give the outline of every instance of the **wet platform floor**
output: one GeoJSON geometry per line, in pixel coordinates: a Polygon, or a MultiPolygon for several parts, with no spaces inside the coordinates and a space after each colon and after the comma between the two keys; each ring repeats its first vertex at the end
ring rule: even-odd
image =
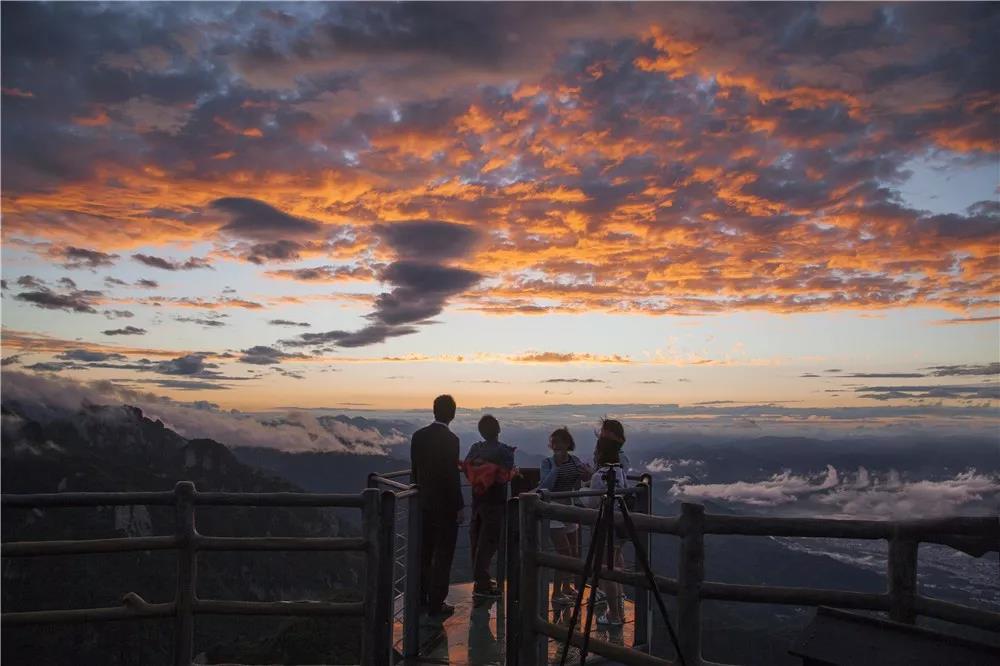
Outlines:
{"type": "MultiPolygon", "coordinates": [[[[454,615],[441,622],[432,621],[425,617],[421,618],[421,651],[420,664],[448,664],[456,666],[500,666],[504,664],[504,605],[502,599],[475,597],[472,592],[472,583],[451,585],[448,600],[456,609],[454,615]]],[[[590,636],[609,642],[632,646],[634,631],[634,610],[632,601],[625,599],[625,625],[618,627],[593,626],[590,636]]],[[[571,618],[571,607],[553,607],[550,603],[548,613],[549,621],[566,626],[571,618]]],[[[561,646],[555,640],[549,640],[550,663],[558,663],[561,646]]],[[[397,625],[395,639],[401,641],[402,627],[397,625]]],[[[578,626],[582,631],[583,619],[582,612],[578,626]]],[[[570,648],[570,661],[574,656],[575,648],[570,648]]],[[[596,611],[603,610],[599,604],[596,611]]]]}

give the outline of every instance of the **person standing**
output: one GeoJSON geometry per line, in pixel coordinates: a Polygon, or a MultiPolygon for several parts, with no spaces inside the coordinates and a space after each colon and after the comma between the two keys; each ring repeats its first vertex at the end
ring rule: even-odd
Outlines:
{"type": "Polygon", "coordinates": [[[464,500],[461,489],[459,465],[459,438],[450,429],[449,425],[454,419],[457,408],[455,400],[449,395],[440,395],[433,402],[434,422],[414,433],[411,440],[411,481],[418,484],[422,522],[421,604],[432,617],[447,617],[454,613],[454,607],[446,603],[459,523],[464,522],[464,500]]]}
{"type": "Polygon", "coordinates": [[[507,498],[506,485],[515,473],[514,448],[499,441],[501,426],[494,416],[488,414],[479,419],[478,428],[483,440],[472,445],[464,463],[465,473],[472,487],[472,516],[470,520],[470,537],[474,576],[474,594],[478,596],[499,597],[500,593],[496,583],[490,576],[491,562],[498,549],[504,522],[505,503],[507,498]]]}
{"type": "MultiPolygon", "coordinates": [[[[540,473],[541,479],[539,489],[555,492],[579,490],[583,482],[588,480],[592,472],[591,468],[571,453],[575,448],[575,441],[567,428],[563,427],[551,432],[549,446],[553,453],[551,457],[544,459],[541,464],[540,473]]],[[[550,538],[557,553],[569,557],[578,557],[578,523],[550,520],[550,538]]],[[[553,571],[552,603],[556,605],[569,605],[575,602],[576,591],[572,586],[573,575],[560,571],[553,571]]],[[[572,504],[569,499],[554,500],[559,503],[572,504]]]]}

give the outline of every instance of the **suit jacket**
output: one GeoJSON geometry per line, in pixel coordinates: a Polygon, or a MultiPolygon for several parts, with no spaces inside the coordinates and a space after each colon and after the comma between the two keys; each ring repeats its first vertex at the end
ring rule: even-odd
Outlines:
{"type": "Polygon", "coordinates": [[[433,423],[415,432],[411,440],[411,460],[412,480],[420,486],[421,506],[424,511],[460,510],[465,507],[461,487],[459,465],[459,438],[445,426],[439,423],[433,423]]]}

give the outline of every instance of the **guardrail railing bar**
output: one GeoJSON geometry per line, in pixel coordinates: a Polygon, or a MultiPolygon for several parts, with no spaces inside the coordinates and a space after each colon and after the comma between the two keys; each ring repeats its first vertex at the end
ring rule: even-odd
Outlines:
{"type": "MultiPolygon", "coordinates": [[[[873,521],[814,518],[764,518],[705,514],[702,505],[682,503],[680,518],[633,515],[637,528],[649,537],[654,532],[681,536],[678,580],[655,575],[656,586],[663,592],[678,595],[678,634],[687,664],[708,664],[702,659],[700,606],[703,599],[800,605],[823,605],[888,612],[892,620],[912,624],[917,614],[1000,632],[1000,613],[979,609],[918,595],[916,582],[919,542],[946,543],[974,539],[978,553],[1000,550],[1000,520],[996,517],[965,517],[895,521],[873,521]],[[889,545],[887,592],[879,594],[804,588],[741,585],[704,581],[704,534],[724,534],[871,539],[888,539],[889,545]]],[[[536,666],[543,659],[532,646],[551,638],[564,639],[566,631],[538,616],[540,591],[530,594],[537,586],[539,567],[579,573],[583,567],[581,559],[537,551],[537,543],[526,548],[522,539],[520,565],[522,598],[520,612],[520,655],[522,666],[536,666]]],[[[536,529],[540,519],[553,518],[587,525],[594,524],[595,510],[544,502],[540,494],[526,493],[519,498],[521,531],[536,529]]],[[[595,644],[601,648],[594,651],[630,664],[663,663],[633,649],[595,644]]],[[[650,586],[635,572],[617,571],[607,572],[607,578],[645,590],[650,586]]],[[[636,631],[642,626],[637,618],[636,631]]]]}

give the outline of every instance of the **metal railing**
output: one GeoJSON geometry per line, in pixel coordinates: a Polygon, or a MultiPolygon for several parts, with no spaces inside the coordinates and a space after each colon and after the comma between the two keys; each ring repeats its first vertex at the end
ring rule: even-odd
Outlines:
{"type": "Polygon", "coordinates": [[[367,487],[380,489],[394,494],[396,501],[395,528],[393,532],[392,556],[393,566],[392,576],[391,621],[393,627],[401,626],[401,639],[397,642],[394,633],[389,638],[398,657],[404,660],[414,660],[419,656],[420,644],[419,627],[422,556],[420,496],[418,485],[401,481],[410,477],[410,469],[383,474],[369,474],[367,487]]]}
{"type": "Polygon", "coordinates": [[[10,612],[1,613],[0,620],[4,626],[115,621],[151,618],[175,618],[174,665],[191,666],[194,656],[194,617],[201,615],[280,616],[317,617],[343,616],[364,617],[361,641],[361,663],[388,666],[391,662],[392,625],[390,599],[383,591],[392,587],[393,541],[396,495],[371,488],[358,494],[198,492],[192,482],[182,481],[170,492],[97,492],[3,495],[0,504],[4,508],[132,506],[174,506],[176,526],[174,535],[77,540],[7,542],[0,546],[1,557],[32,557],[162,550],[177,551],[176,599],[165,603],[148,603],[133,591],[125,594],[119,607],[10,612]],[[364,553],[367,561],[363,595],[361,602],[281,601],[261,602],[202,599],[197,596],[196,577],[198,554],[202,551],[312,551],[364,553]],[[195,516],[197,506],[353,508],[361,510],[363,528],[361,537],[222,537],[201,535],[196,529],[195,516]]]}
{"type": "MultiPolygon", "coordinates": [[[[679,569],[677,578],[655,576],[656,588],[677,598],[677,634],[687,665],[703,665],[701,641],[701,603],[702,599],[758,603],[835,607],[888,612],[892,620],[912,624],[917,614],[989,630],[1000,631],[1000,613],[973,608],[917,594],[917,555],[920,542],[941,543],[979,554],[1000,550],[1000,520],[996,517],[965,517],[904,521],[845,520],[817,518],[770,518],[705,514],[702,505],[683,503],[678,518],[633,513],[634,524],[640,533],[680,536],[679,569]],[[739,585],[704,580],[704,535],[784,536],[887,540],[889,544],[887,591],[879,594],[826,589],[739,585]]],[[[541,617],[545,592],[544,578],[538,574],[542,567],[582,575],[583,560],[544,552],[540,548],[540,524],[545,518],[593,526],[598,511],[546,501],[537,493],[524,493],[517,499],[519,522],[518,614],[507,617],[519,617],[516,646],[519,666],[538,666],[546,661],[548,639],[566,640],[567,629],[541,617]]],[[[642,651],[590,638],[590,651],[621,663],[663,666],[673,663],[642,651]]],[[[651,589],[644,576],[633,572],[604,570],[602,577],[645,589],[651,589]]],[[[573,644],[581,645],[581,637],[577,633],[573,644]]],[[[616,516],[616,524],[622,524],[621,516],[616,516]]]]}

